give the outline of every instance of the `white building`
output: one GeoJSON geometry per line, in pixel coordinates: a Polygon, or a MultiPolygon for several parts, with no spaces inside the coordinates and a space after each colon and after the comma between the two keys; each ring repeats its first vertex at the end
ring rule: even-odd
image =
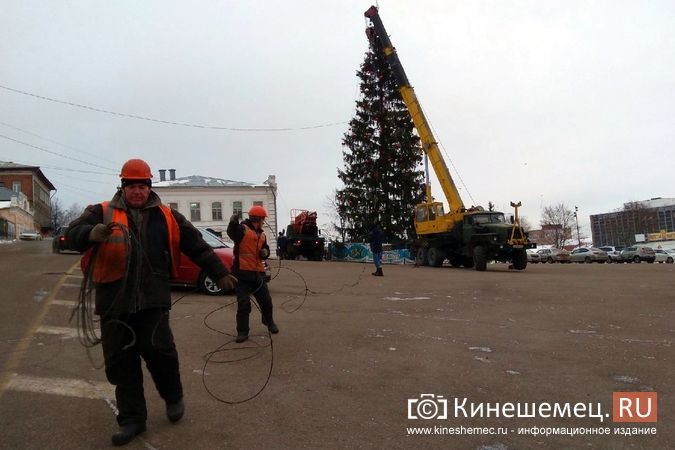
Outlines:
{"type": "Polygon", "coordinates": [[[261,205],[267,210],[268,216],[264,230],[273,256],[276,252],[277,222],[276,197],[277,186],[274,174],[270,175],[266,181],[258,185],[250,183],[196,175],[175,178],[175,169],[169,169],[169,176],[167,180],[165,169],[160,169],[160,182],[153,182],[153,189],[160,197],[163,203],[168,205],[182,214],[196,226],[210,228],[222,233],[227,240],[226,230],[230,217],[234,214],[238,214],[240,218],[246,218],[249,209],[255,205],[261,205]]]}
{"type": "Polygon", "coordinates": [[[6,240],[18,239],[19,234],[25,231],[39,231],[35,224],[33,211],[30,206],[27,196],[22,192],[14,192],[0,185],[0,240],[6,240]]]}

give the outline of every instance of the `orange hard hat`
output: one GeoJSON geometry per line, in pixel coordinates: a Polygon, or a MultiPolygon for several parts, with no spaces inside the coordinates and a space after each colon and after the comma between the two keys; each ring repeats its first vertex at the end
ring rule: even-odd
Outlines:
{"type": "Polygon", "coordinates": [[[260,217],[264,218],[267,217],[267,212],[264,207],[263,207],[259,205],[255,205],[250,208],[250,209],[248,213],[250,218],[251,217],[260,217]]]}
{"type": "Polygon", "coordinates": [[[120,174],[120,178],[124,179],[135,180],[142,180],[151,179],[153,176],[151,170],[149,166],[144,160],[140,159],[129,159],[123,166],[120,174]]]}

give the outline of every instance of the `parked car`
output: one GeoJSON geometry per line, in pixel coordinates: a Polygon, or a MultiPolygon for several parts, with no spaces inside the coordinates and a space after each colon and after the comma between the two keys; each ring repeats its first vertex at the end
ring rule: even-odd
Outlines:
{"type": "Polygon", "coordinates": [[[608,258],[607,262],[609,263],[616,262],[620,262],[620,254],[621,250],[625,247],[621,246],[602,246],[604,247],[599,247],[599,249],[605,251],[607,254],[608,258]]]}
{"type": "Polygon", "coordinates": [[[22,240],[42,240],[43,238],[41,234],[39,232],[35,231],[25,231],[21,233],[20,232],[19,239],[22,240]]]}
{"type": "Polygon", "coordinates": [[[527,255],[527,259],[528,263],[533,263],[538,264],[540,261],[540,256],[537,252],[536,249],[527,249],[526,251],[527,255]]]}
{"type": "Polygon", "coordinates": [[[655,262],[662,263],[670,263],[672,264],[674,262],[675,254],[662,249],[658,249],[656,250],[655,251],[655,262]]]}
{"type": "MultiPolygon", "coordinates": [[[[219,289],[215,281],[210,278],[202,269],[190,260],[186,255],[181,253],[181,259],[178,270],[178,275],[171,280],[172,284],[183,286],[196,286],[203,292],[208,295],[220,295],[225,293],[225,289],[219,289]]],[[[233,263],[233,246],[227,244],[211,232],[204,228],[197,227],[205,241],[211,246],[216,254],[229,270],[233,263]]],[[[264,261],[266,279],[270,282],[271,276],[271,271],[267,263],[264,261]]]]}
{"type": "Polygon", "coordinates": [[[626,248],[621,251],[620,256],[622,262],[632,262],[639,263],[643,261],[650,263],[654,263],[655,259],[655,250],[649,247],[642,245],[635,245],[626,248]]]}
{"type": "Polygon", "coordinates": [[[570,253],[563,249],[559,249],[554,248],[550,249],[540,249],[536,252],[539,253],[541,262],[543,263],[547,262],[548,263],[570,263],[570,253]]]}
{"type": "Polygon", "coordinates": [[[606,263],[608,258],[607,253],[597,248],[577,248],[571,252],[570,257],[570,261],[580,263],[590,263],[595,262],[602,263],[606,263]]]}
{"type": "Polygon", "coordinates": [[[57,233],[53,236],[52,245],[52,253],[60,253],[65,250],[70,250],[68,243],[66,234],[69,227],[61,227],[57,233]]]}

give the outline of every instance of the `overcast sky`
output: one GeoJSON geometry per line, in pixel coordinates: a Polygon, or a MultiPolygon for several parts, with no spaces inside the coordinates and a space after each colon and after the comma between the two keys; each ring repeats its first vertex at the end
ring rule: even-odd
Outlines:
{"type": "MultiPolygon", "coordinates": [[[[48,101],[0,88],[0,159],[38,165],[58,189],[57,196],[65,206],[98,202],[113,195],[122,163],[133,156],[147,159],[158,178],[157,168],[177,168],[177,176],[200,175],[261,184],[272,173],[279,183],[279,212],[282,219],[291,208],[317,209],[326,223],[326,198],[340,185],[336,169],[343,166],[341,140],[359,95],[357,71],[367,49],[363,14],[372,1],[74,1],[0,1],[0,86],[101,109],[167,121],[224,128],[292,128],[288,131],[240,131],[179,126],[117,116],[48,101]],[[26,146],[5,137],[44,149],[26,146]]],[[[380,14],[435,132],[466,204],[494,204],[508,211],[509,200],[523,201],[522,213],[537,226],[542,206],[560,203],[578,207],[585,234],[590,234],[587,215],[615,210],[627,201],[675,196],[675,1],[479,1],[381,1],[380,14]]],[[[437,198],[443,197],[439,186],[433,186],[437,198]]]]}

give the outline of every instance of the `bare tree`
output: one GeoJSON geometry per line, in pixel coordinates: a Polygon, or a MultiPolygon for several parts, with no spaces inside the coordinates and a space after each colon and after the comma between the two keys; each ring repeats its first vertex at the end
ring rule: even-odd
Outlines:
{"type": "Polygon", "coordinates": [[[66,226],[75,219],[79,217],[82,213],[84,209],[83,207],[76,203],[73,203],[68,210],[64,211],[62,218],[63,219],[62,226],[66,226]]]}
{"type": "Polygon", "coordinates": [[[337,232],[343,243],[345,240],[345,236],[347,229],[345,223],[345,218],[339,214],[339,210],[340,206],[337,200],[337,189],[334,189],[332,195],[327,195],[324,202],[324,206],[328,211],[328,215],[331,221],[332,232],[333,231],[337,232]]]}
{"type": "Polygon", "coordinates": [[[644,203],[637,201],[632,201],[624,204],[622,219],[624,223],[622,236],[622,240],[627,244],[631,244],[635,242],[635,234],[642,234],[646,235],[651,232],[658,232],[658,219],[652,208],[645,207],[644,203]]]}
{"type": "Polygon", "coordinates": [[[525,232],[529,232],[533,228],[530,222],[527,218],[523,216],[524,217],[519,217],[521,227],[522,227],[525,232]]]}
{"type": "Polygon", "coordinates": [[[574,225],[574,211],[563,203],[557,205],[544,207],[540,224],[542,228],[543,239],[541,240],[541,244],[552,245],[557,248],[563,248],[567,241],[572,240],[572,228],[574,225]]]}
{"type": "Polygon", "coordinates": [[[63,209],[60,202],[58,198],[51,198],[50,201],[51,223],[55,233],[63,224],[63,209]]]}

